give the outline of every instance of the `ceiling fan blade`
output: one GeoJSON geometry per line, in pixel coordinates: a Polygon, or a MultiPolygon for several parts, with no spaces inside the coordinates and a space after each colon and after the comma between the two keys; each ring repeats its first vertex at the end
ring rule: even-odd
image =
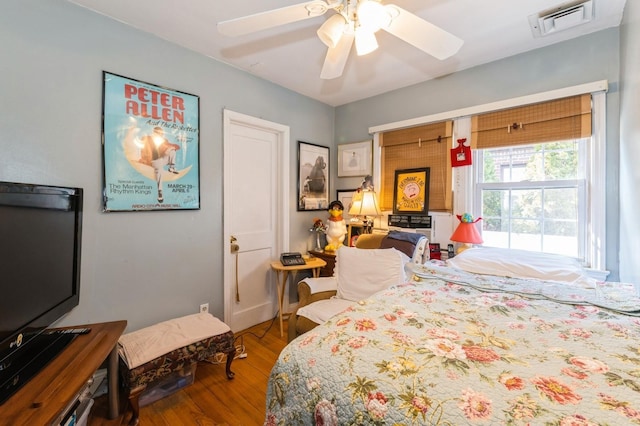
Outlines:
{"type": "Polygon", "coordinates": [[[459,38],[448,32],[399,7],[395,5],[385,6],[397,14],[388,27],[382,27],[386,31],[408,43],[430,55],[438,59],[443,60],[455,54],[460,48],[464,42],[459,38]]]}
{"type": "Polygon", "coordinates": [[[244,35],[302,20],[311,18],[322,15],[330,8],[336,8],[334,4],[330,5],[321,0],[315,0],[307,2],[263,12],[238,18],[220,22],[217,25],[218,31],[223,35],[232,37],[244,35]]]}
{"type": "Polygon", "coordinates": [[[321,79],[333,79],[341,76],[345,66],[354,41],[354,33],[344,33],[334,48],[329,48],[326,55],[324,64],[320,75],[321,79]]]}

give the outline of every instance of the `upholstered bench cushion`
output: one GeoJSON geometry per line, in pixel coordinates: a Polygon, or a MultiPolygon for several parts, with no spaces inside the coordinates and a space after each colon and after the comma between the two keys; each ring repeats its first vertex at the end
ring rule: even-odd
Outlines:
{"type": "Polygon", "coordinates": [[[140,366],[176,349],[184,347],[207,338],[225,333],[231,330],[229,326],[209,313],[199,313],[165,321],[121,336],[119,340],[119,354],[130,369],[140,366]]]}
{"type": "Polygon", "coordinates": [[[184,368],[195,362],[201,361],[212,357],[217,353],[222,353],[229,354],[235,351],[233,332],[229,331],[225,333],[210,337],[177,349],[162,355],[133,369],[129,369],[125,362],[121,359],[121,370],[123,379],[126,386],[130,389],[134,389],[140,386],[144,386],[168,375],[173,372],[184,368]]]}

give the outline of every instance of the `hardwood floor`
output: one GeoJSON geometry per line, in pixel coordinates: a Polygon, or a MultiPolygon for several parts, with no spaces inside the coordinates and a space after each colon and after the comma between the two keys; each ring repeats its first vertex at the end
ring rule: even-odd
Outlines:
{"type": "MultiPolygon", "coordinates": [[[[198,363],[194,383],[169,396],[141,408],[140,413],[140,426],[212,425],[221,426],[247,426],[262,425],[264,420],[267,383],[270,371],[280,352],[287,344],[287,331],[285,322],[284,336],[281,338],[277,320],[260,324],[241,332],[236,333],[236,345],[244,344],[247,357],[243,359],[238,358],[233,361],[231,369],[235,374],[234,380],[228,380],[225,374],[224,362],[220,364],[198,363]]],[[[132,415],[125,399],[121,399],[121,416],[113,420],[107,419],[107,405],[106,394],[96,399],[88,420],[88,426],[105,426],[126,425],[132,415]]]]}

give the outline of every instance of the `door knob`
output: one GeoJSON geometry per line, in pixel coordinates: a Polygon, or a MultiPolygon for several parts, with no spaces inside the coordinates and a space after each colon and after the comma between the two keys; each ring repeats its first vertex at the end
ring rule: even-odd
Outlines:
{"type": "Polygon", "coordinates": [[[239,245],[234,243],[238,240],[237,239],[235,236],[231,236],[230,239],[230,244],[231,242],[230,248],[230,252],[233,254],[238,253],[240,249],[239,245]]]}

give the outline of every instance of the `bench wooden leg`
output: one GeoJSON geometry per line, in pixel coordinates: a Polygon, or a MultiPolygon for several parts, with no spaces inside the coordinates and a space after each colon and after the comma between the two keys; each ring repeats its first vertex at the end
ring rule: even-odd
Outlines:
{"type": "Polygon", "coordinates": [[[231,364],[234,358],[235,358],[236,350],[234,347],[233,350],[228,353],[227,354],[226,367],[225,371],[227,376],[229,380],[234,378],[235,374],[235,373],[231,371],[231,364]]]}
{"type": "Polygon", "coordinates": [[[139,421],[139,412],[140,414],[139,399],[141,394],[146,388],[146,386],[141,386],[130,391],[128,398],[132,411],[132,416],[129,422],[129,426],[134,426],[138,425],[139,421]]]}

